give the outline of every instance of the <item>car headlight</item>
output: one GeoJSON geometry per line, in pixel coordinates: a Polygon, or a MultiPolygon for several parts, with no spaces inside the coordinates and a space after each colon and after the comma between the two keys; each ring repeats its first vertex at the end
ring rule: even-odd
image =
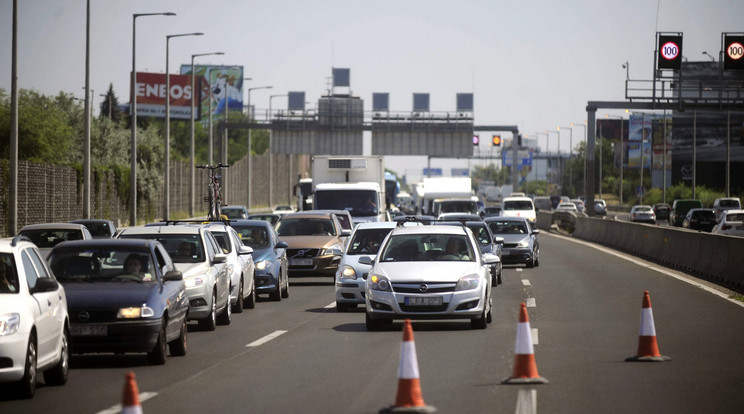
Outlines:
{"type": "Polygon", "coordinates": [[[369,288],[373,290],[384,291],[392,292],[392,287],[388,278],[384,276],[376,275],[372,275],[368,280],[368,284],[369,288]]]}
{"type": "Polygon", "coordinates": [[[346,265],[344,265],[341,269],[339,273],[339,278],[342,279],[353,279],[353,280],[357,279],[357,276],[354,268],[350,266],[346,265]]]}
{"type": "Polygon", "coordinates": [[[518,247],[521,248],[528,248],[529,246],[529,240],[527,239],[523,239],[518,243],[518,247]]]}
{"type": "Polygon", "coordinates": [[[194,276],[191,276],[184,278],[185,287],[188,288],[204,284],[206,279],[205,275],[198,275],[194,276]]]}
{"type": "Polygon", "coordinates": [[[143,318],[150,317],[154,316],[154,310],[144,304],[143,306],[135,308],[136,307],[120,308],[117,317],[119,319],[126,319],[143,318]]]}
{"type": "Polygon", "coordinates": [[[270,261],[266,260],[262,260],[255,263],[255,268],[258,270],[264,270],[270,267],[271,263],[270,261]]]}
{"type": "Polygon", "coordinates": [[[459,279],[456,286],[455,291],[469,290],[478,288],[479,284],[479,277],[476,275],[468,275],[470,276],[465,276],[459,279]]]}
{"type": "Polygon", "coordinates": [[[20,324],[20,313],[10,313],[0,316],[0,336],[5,336],[13,334],[18,331],[20,324]]]}
{"type": "Polygon", "coordinates": [[[340,256],[344,253],[339,248],[335,247],[331,247],[331,248],[322,249],[320,253],[321,256],[331,255],[336,256],[340,256]]]}

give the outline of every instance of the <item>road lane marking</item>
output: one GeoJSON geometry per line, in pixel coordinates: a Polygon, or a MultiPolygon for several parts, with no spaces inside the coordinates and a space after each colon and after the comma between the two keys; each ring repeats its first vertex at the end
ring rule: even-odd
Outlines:
{"type": "Polygon", "coordinates": [[[531,328],[531,333],[533,345],[537,345],[539,344],[538,329],[536,328],[531,328]]]}
{"type": "Polygon", "coordinates": [[[517,273],[518,272],[522,272],[524,270],[521,268],[516,268],[517,273]]]}
{"type": "Polygon", "coordinates": [[[328,305],[325,306],[324,309],[332,309],[336,307],[336,302],[334,302],[336,301],[332,302],[328,305]]]}
{"type": "Polygon", "coordinates": [[[523,285],[526,286],[531,286],[531,285],[530,281],[526,279],[523,279],[521,280],[523,285]]]}
{"type": "MultiPolygon", "coordinates": [[[[122,410],[122,405],[118,404],[111,407],[101,411],[100,411],[95,414],[119,414],[122,410]]],[[[158,395],[156,392],[142,392],[138,396],[140,403],[150,399],[158,395]]]]}
{"type": "Polygon", "coordinates": [[[515,414],[537,414],[536,395],[536,389],[520,389],[518,392],[517,403],[516,407],[515,414]]]}
{"type": "Polygon", "coordinates": [[[530,308],[531,307],[536,307],[536,299],[532,297],[525,299],[525,301],[526,307],[530,308]]]}
{"type": "Polygon", "coordinates": [[[584,245],[625,260],[650,270],[658,272],[699,288],[707,292],[715,295],[739,306],[744,308],[744,302],[738,301],[730,298],[727,294],[705,285],[696,281],[673,273],[663,268],[658,267],[658,265],[648,263],[627,254],[621,253],[606,247],[574,238],[551,233],[548,232],[549,236],[571,241],[584,245]]]}
{"type": "Polygon", "coordinates": [[[272,333],[261,338],[245,346],[248,347],[257,347],[264,344],[269,341],[272,340],[285,333],[289,331],[286,330],[277,330],[272,333]]]}

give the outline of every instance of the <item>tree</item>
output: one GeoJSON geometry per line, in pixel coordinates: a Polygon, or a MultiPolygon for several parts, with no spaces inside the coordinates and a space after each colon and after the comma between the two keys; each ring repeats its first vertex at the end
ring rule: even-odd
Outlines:
{"type": "Polygon", "coordinates": [[[118,99],[113,89],[113,84],[110,84],[109,88],[102,101],[100,105],[100,110],[99,119],[107,118],[112,120],[113,122],[118,123],[122,118],[123,114],[118,109],[119,104],[118,99]]]}

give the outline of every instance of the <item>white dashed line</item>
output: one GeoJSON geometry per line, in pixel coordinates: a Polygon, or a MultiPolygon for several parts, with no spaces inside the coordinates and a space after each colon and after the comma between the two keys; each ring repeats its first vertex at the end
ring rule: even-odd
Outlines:
{"type": "MultiPolygon", "coordinates": [[[[119,414],[122,410],[122,404],[118,404],[104,410],[100,411],[95,414],[119,414]]],[[[138,396],[140,403],[150,399],[158,395],[154,392],[142,392],[138,396]]]]}
{"type": "Polygon", "coordinates": [[[265,336],[264,337],[249,344],[245,346],[248,347],[257,347],[271,340],[276,338],[281,335],[289,331],[284,330],[277,330],[270,334],[265,336]]]}
{"type": "Polygon", "coordinates": [[[538,329],[536,328],[531,328],[531,332],[533,345],[537,345],[539,344],[538,329]]]}
{"type": "Polygon", "coordinates": [[[524,270],[521,268],[516,268],[517,273],[518,272],[522,272],[524,270]]]}
{"type": "Polygon", "coordinates": [[[526,279],[523,279],[521,280],[523,285],[526,286],[531,286],[531,285],[530,281],[526,279]]]}
{"type": "Polygon", "coordinates": [[[517,402],[515,413],[518,414],[533,414],[537,413],[536,396],[537,390],[533,389],[522,389],[518,391],[517,402]]]}
{"type": "Polygon", "coordinates": [[[536,307],[536,299],[534,298],[526,298],[525,301],[526,307],[530,308],[535,307],[536,307]]]}

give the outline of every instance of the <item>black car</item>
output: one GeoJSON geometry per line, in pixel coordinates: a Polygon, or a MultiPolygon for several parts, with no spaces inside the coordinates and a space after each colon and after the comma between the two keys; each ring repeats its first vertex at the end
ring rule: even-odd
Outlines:
{"type": "Polygon", "coordinates": [[[94,238],[113,238],[117,230],[116,226],[113,221],[109,220],[101,219],[79,219],[75,220],[72,220],[71,223],[82,224],[88,229],[94,238]]]}
{"type": "Polygon", "coordinates": [[[711,232],[713,227],[716,225],[716,221],[715,210],[711,209],[698,208],[694,208],[689,210],[683,221],[682,226],[687,229],[709,232],[711,232]]]}
{"type": "Polygon", "coordinates": [[[188,305],[182,273],[177,271],[165,248],[158,241],[138,239],[98,239],[65,242],[58,244],[49,254],[48,261],[56,277],[64,286],[67,296],[68,311],[70,319],[70,349],[72,353],[96,353],[103,352],[126,353],[146,353],[151,364],[161,365],[165,363],[168,344],[171,355],[180,356],[185,355],[187,350],[187,329],[186,320],[188,305]]]}
{"type": "Polygon", "coordinates": [[[287,243],[279,240],[273,225],[269,222],[262,220],[234,220],[229,223],[236,230],[244,245],[253,248],[253,259],[255,266],[254,277],[256,294],[269,294],[270,299],[277,301],[288,297],[289,284],[288,279],[288,262],[286,254],[287,243]]]}
{"type": "Polygon", "coordinates": [[[671,205],[667,203],[658,203],[653,205],[653,209],[657,220],[668,220],[672,209],[671,205]]]}

